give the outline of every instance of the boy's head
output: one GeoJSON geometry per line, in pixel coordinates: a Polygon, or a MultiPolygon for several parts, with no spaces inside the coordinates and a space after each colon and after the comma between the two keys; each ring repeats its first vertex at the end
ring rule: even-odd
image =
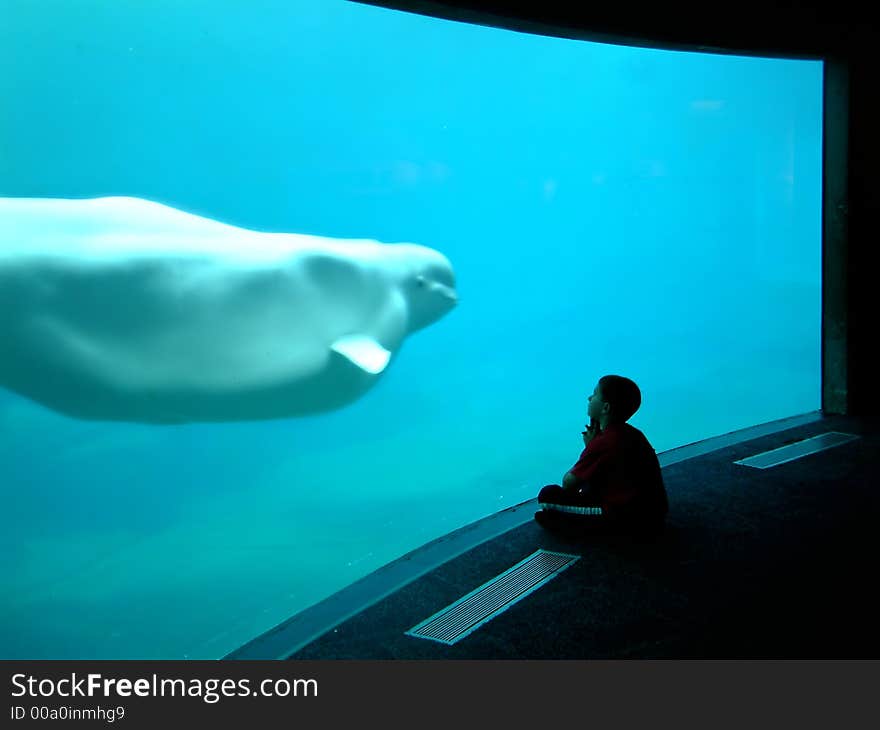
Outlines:
{"type": "Polygon", "coordinates": [[[609,423],[619,423],[626,422],[639,409],[641,402],[641,393],[635,382],[630,379],[617,375],[607,375],[600,378],[590,402],[588,409],[588,414],[591,419],[600,419],[604,413],[609,423]]]}

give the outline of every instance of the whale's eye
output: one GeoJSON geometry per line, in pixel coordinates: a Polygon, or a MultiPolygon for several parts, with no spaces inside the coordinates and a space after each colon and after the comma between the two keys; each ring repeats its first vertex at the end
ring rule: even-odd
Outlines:
{"type": "Polygon", "coordinates": [[[425,277],[422,275],[418,275],[416,278],[416,283],[418,287],[423,288],[425,287],[427,282],[426,281],[425,277]]]}

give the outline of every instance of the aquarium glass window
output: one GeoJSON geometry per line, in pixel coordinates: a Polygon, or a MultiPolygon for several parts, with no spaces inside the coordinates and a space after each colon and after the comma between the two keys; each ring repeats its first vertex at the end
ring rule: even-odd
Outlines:
{"type": "Polygon", "coordinates": [[[569,40],[443,20],[339,0],[221,4],[200,0],[129,3],[77,0],[68,3],[8,2],[0,28],[0,195],[6,207],[0,225],[0,540],[5,558],[0,587],[0,658],[216,658],[414,548],[461,526],[534,497],[543,485],[558,482],[579,455],[588,396],[600,376],[615,372],[638,382],[643,404],[632,419],[658,451],[820,408],[822,62],[673,51],[569,40]],[[311,259],[270,253],[289,234],[314,237],[311,259]],[[130,199],[123,207],[86,207],[102,196],[130,199]],[[424,295],[446,297],[446,309],[415,304],[424,295]],[[294,393],[289,390],[316,372],[326,379],[294,393]],[[199,246],[211,260],[200,268],[187,260],[199,246]],[[307,415],[272,412],[304,403],[314,407],[307,415]],[[424,246],[397,251],[370,242],[424,246]]]}

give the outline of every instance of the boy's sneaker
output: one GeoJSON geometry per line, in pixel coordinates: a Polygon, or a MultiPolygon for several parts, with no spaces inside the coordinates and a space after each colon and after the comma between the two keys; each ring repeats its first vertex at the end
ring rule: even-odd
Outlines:
{"type": "Polygon", "coordinates": [[[534,513],[534,520],[542,527],[547,530],[556,534],[568,537],[579,537],[584,534],[585,526],[582,522],[582,518],[573,517],[564,513],[554,510],[541,510],[534,513]]]}

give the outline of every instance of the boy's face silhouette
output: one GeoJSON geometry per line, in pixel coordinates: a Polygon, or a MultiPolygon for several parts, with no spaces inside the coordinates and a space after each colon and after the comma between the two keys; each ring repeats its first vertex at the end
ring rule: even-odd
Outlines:
{"type": "Polygon", "coordinates": [[[594,389],[593,394],[588,397],[588,418],[591,423],[600,421],[604,414],[606,417],[609,410],[607,403],[603,399],[598,382],[594,389]]]}

